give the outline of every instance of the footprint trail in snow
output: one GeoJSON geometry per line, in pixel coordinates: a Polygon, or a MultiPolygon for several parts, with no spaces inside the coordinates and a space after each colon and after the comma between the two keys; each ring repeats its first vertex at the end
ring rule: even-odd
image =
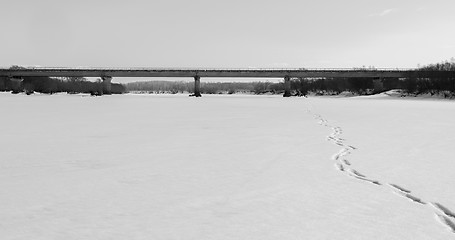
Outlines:
{"type": "MultiPolygon", "coordinates": [[[[326,137],[327,140],[338,146],[342,147],[339,151],[332,156],[331,159],[334,163],[335,169],[352,178],[379,186],[383,185],[377,180],[369,178],[364,174],[353,168],[353,164],[346,157],[358,148],[354,146],[345,144],[346,140],[340,137],[343,132],[342,127],[330,125],[329,121],[318,114],[313,114],[314,117],[320,125],[330,128],[332,130],[331,134],[326,137]]],[[[435,202],[431,202],[428,204],[420,198],[412,194],[412,191],[396,184],[388,183],[388,185],[393,193],[410,201],[418,204],[422,206],[430,206],[433,208],[435,215],[435,219],[453,233],[455,233],[455,213],[439,203],[435,202]]],[[[312,112],[309,108],[306,113],[312,114],[312,112]]]]}

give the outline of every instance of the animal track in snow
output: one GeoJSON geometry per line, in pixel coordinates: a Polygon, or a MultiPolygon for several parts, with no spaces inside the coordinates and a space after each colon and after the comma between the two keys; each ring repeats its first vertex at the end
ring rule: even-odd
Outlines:
{"type": "Polygon", "coordinates": [[[436,213],[437,218],[442,224],[446,226],[454,233],[455,233],[455,223],[452,221],[446,216],[436,213]]]}
{"type": "Polygon", "coordinates": [[[346,149],[341,149],[338,153],[332,156],[332,159],[336,161],[338,161],[340,158],[349,154],[349,150],[345,148],[346,149]]]}
{"type": "Polygon", "coordinates": [[[415,196],[410,194],[411,193],[405,193],[399,192],[399,194],[413,201],[414,202],[425,205],[426,203],[419,198],[415,196]]]}
{"type": "Polygon", "coordinates": [[[366,178],[356,177],[361,180],[366,181],[379,186],[382,185],[379,181],[366,178]]]}
{"type": "Polygon", "coordinates": [[[349,171],[351,174],[356,176],[359,177],[365,178],[366,176],[353,169],[349,169],[351,170],[349,171]]]}
{"type": "Polygon", "coordinates": [[[446,226],[447,227],[454,233],[455,233],[455,225],[454,220],[449,219],[451,218],[455,219],[455,213],[454,213],[446,207],[439,203],[434,202],[429,204],[434,207],[437,211],[435,213],[439,222],[446,226]]]}
{"type": "Polygon", "coordinates": [[[395,190],[394,192],[399,195],[403,197],[405,197],[413,201],[414,202],[419,203],[425,205],[426,203],[419,198],[411,194],[411,191],[400,186],[395,184],[388,184],[395,190]]]}
{"type": "Polygon", "coordinates": [[[370,179],[368,178],[364,175],[353,169],[349,169],[348,172],[348,173],[350,176],[360,180],[366,181],[376,185],[382,185],[379,181],[370,179]]]}
{"type": "Polygon", "coordinates": [[[441,204],[434,202],[436,203],[431,203],[432,206],[436,208],[436,209],[440,211],[445,215],[447,216],[455,219],[455,213],[454,213],[450,210],[441,204]]]}
{"type": "Polygon", "coordinates": [[[344,166],[342,164],[338,163],[336,163],[335,166],[338,170],[343,171],[345,171],[344,166]]]}
{"type": "MultiPolygon", "coordinates": [[[[332,133],[326,137],[326,139],[336,145],[343,147],[340,151],[332,156],[332,160],[336,161],[335,168],[340,171],[353,178],[371,183],[379,186],[383,185],[379,181],[370,179],[363,174],[352,168],[351,167],[351,162],[344,157],[350,154],[352,150],[356,150],[357,147],[345,144],[346,139],[338,137],[344,132],[341,127],[330,125],[328,121],[318,114],[314,114],[314,118],[317,119],[319,124],[332,129],[332,133]]],[[[417,197],[411,194],[411,190],[409,190],[396,184],[389,183],[388,185],[393,189],[393,193],[419,204],[423,206],[428,205],[432,205],[435,211],[436,219],[454,233],[455,233],[455,213],[450,210],[446,207],[436,202],[428,204],[420,198],[417,197]]],[[[311,113],[311,110],[307,110],[308,113],[311,113]]]]}
{"type": "Polygon", "coordinates": [[[390,184],[388,185],[395,189],[405,193],[411,193],[411,191],[399,186],[395,184],[390,184]]]}

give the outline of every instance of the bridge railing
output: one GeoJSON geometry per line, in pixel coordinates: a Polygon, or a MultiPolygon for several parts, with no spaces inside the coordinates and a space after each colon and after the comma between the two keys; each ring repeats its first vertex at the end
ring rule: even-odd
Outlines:
{"type": "MultiPolygon", "coordinates": [[[[246,71],[279,71],[277,72],[286,71],[310,71],[333,72],[338,72],[361,71],[374,71],[395,72],[399,71],[402,72],[411,71],[415,71],[419,69],[413,68],[193,68],[189,67],[179,68],[172,68],[160,67],[156,68],[144,67],[120,68],[112,67],[45,67],[26,67],[24,68],[17,68],[17,70],[21,70],[46,71],[84,71],[84,70],[91,71],[229,71],[237,72],[246,71]]],[[[2,68],[5,70],[16,70],[13,68],[2,68]]]]}

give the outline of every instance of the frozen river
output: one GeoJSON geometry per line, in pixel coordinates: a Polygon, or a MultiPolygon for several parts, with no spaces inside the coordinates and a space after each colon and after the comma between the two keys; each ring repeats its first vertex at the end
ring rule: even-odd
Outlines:
{"type": "Polygon", "coordinates": [[[1,125],[0,146],[0,239],[450,239],[455,237],[455,187],[455,147],[455,102],[442,100],[401,99],[384,96],[345,98],[284,98],[276,96],[221,95],[190,98],[186,95],[130,95],[95,97],[76,95],[39,95],[29,96],[0,93],[1,125]]]}

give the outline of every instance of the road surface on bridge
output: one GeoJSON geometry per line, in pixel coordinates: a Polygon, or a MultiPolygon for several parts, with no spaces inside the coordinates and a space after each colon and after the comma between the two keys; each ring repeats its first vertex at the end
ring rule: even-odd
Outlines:
{"type": "Polygon", "coordinates": [[[300,69],[296,68],[280,69],[264,69],[256,68],[234,69],[225,69],[219,68],[215,69],[195,68],[43,68],[18,68],[17,69],[5,68],[0,68],[0,76],[20,77],[31,76],[66,77],[101,77],[105,76],[114,77],[212,77],[251,78],[273,78],[296,77],[388,77],[407,77],[411,74],[416,73],[415,69],[320,69],[300,69]]]}

